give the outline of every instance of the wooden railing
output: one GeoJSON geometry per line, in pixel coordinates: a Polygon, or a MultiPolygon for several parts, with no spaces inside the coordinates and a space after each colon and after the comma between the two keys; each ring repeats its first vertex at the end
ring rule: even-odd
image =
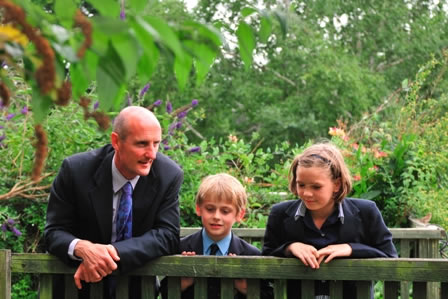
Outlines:
{"type": "MultiPolygon", "coordinates": [[[[196,298],[206,298],[206,291],[207,277],[216,277],[221,278],[221,299],[233,298],[233,283],[232,279],[244,277],[248,279],[248,299],[259,298],[259,291],[260,279],[271,279],[274,283],[274,298],[286,298],[286,282],[290,279],[302,279],[302,299],[314,298],[314,283],[309,283],[313,280],[330,280],[330,295],[332,299],[342,299],[342,280],[356,280],[358,299],[370,298],[372,285],[370,281],[384,281],[384,299],[399,298],[401,281],[412,281],[413,299],[433,299],[427,294],[428,282],[437,282],[439,286],[439,298],[448,298],[448,260],[442,259],[399,258],[395,259],[343,259],[335,260],[328,264],[323,264],[320,269],[314,270],[304,266],[299,260],[291,258],[259,257],[221,257],[199,256],[189,257],[177,255],[162,257],[151,262],[129,274],[141,276],[143,280],[142,287],[143,299],[156,298],[150,282],[156,276],[168,276],[168,293],[169,299],[176,299],[180,297],[179,277],[196,277],[195,290],[196,298]]],[[[11,273],[32,273],[40,275],[40,299],[52,298],[52,274],[65,274],[65,298],[76,298],[76,291],[73,281],[74,268],[70,268],[53,256],[46,254],[13,254],[8,250],[0,250],[0,299],[10,299],[10,283],[11,273]]],[[[127,298],[128,275],[118,276],[117,298],[123,299],[127,298]]],[[[102,283],[96,283],[91,286],[91,299],[102,298],[102,283]]]]}
{"type": "MultiPolygon", "coordinates": [[[[155,291],[151,282],[156,277],[168,276],[169,286],[169,299],[180,298],[179,277],[195,277],[195,298],[206,298],[206,289],[207,277],[216,277],[221,278],[222,299],[233,298],[233,278],[248,278],[248,299],[259,297],[259,279],[271,279],[274,283],[274,298],[286,298],[286,280],[291,279],[302,279],[302,299],[313,298],[314,286],[309,280],[330,280],[331,299],[342,298],[342,280],[357,280],[358,299],[369,298],[371,281],[384,281],[384,298],[408,298],[411,290],[413,299],[428,298],[426,299],[448,298],[448,259],[439,259],[439,241],[445,238],[445,231],[433,228],[411,228],[407,229],[390,229],[400,252],[400,259],[340,259],[324,265],[318,270],[313,270],[303,265],[299,260],[269,257],[215,257],[197,256],[193,257],[173,256],[162,257],[149,263],[129,274],[142,276],[142,298],[155,298],[155,291]]],[[[74,268],[70,268],[54,257],[47,254],[13,254],[8,250],[0,250],[0,299],[9,299],[11,295],[11,278],[13,274],[27,273],[39,275],[39,295],[41,299],[52,298],[52,276],[56,274],[65,275],[65,298],[77,298],[73,280],[74,268]]],[[[246,240],[261,243],[265,229],[234,229],[235,233],[246,240]]],[[[118,276],[117,298],[123,299],[127,298],[128,275],[118,276]]],[[[102,298],[102,282],[91,286],[91,299],[102,298]]],[[[201,228],[183,228],[181,232],[182,237],[201,228]]]]}

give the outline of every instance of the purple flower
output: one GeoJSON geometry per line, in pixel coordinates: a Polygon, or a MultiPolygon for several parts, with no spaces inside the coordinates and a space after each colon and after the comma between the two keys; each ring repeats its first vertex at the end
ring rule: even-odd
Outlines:
{"type": "Polygon", "coordinates": [[[2,61],[0,68],[5,68],[3,67],[7,66],[6,62],[4,61],[2,61]]]}
{"type": "Polygon", "coordinates": [[[5,224],[7,223],[3,223],[1,226],[1,230],[4,232],[6,232],[8,229],[7,225],[5,224]]]}
{"type": "Polygon", "coordinates": [[[191,147],[188,151],[192,153],[194,152],[198,152],[202,149],[198,146],[192,148],[191,147]]]}
{"type": "Polygon", "coordinates": [[[180,129],[182,126],[182,122],[177,122],[175,127],[177,128],[175,129],[180,129]]]}
{"type": "Polygon", "coordinates": [[[16,114],[15,113],[11,113],[7,115],[6,118],[7,121],[11,120],[14,116],[15,117],[16,114]]]}
{"type": "Polygon", "coordinates": [[[130,106],[132,105],[132,99],[129,94],[127,97],[127,105],[130,106]]]}
{"type": "Polygon", "coordinates": [[[22,114],[25,115],[27,114],[29,110],[28,111],[28,106],[24,106],[22,110],[21,111],[22,114]]]}
{"type": "Polygon", "coordinates": [[[198,100],[197,99],[193,99],[191,103],[191,106],[194,107],[198,105],[198,100]]]}
{"type": "Polygon", "coordinates": [[[172,106],[171,102],[169,100],[166,105],[166,111],[169,115],[171,113],[173,109],[172,106]]]}
{"type": "Polygon", "coordinates": [[[168,150],[172,148],[171,147],[167,145],[164,145],[164,150],[168,150]]]}
{"type": "Polygon", "coordinates": [[[21,236],[22,234],[16,227],[12,227],[11,229],[13,233],[17,236],[21,236]]]}
{"type": "Polygon", "coordinates": [[[153,106],[157,107],[161,105],[162,103],[163,102],[159,99],[153,103],[153,106]]]}
{"type": "Polygon", "coordinates": [[[149,90],[150,86],[150,83],[147,83],[141,90],[139,96],[141,98],[143,97],[145,93],[149,90]]]}
{"type": "Polygon", "coordinates": [[[95,103],[93,107],[94,110],[97,110],[99,106],[99,101],[95,102],[95,103]]]}
{"type": "Polygon", "coordinates": [[[187,115],[187,111],[183,111],[181,112],[177,115],[178,119],[182,119],[183,118],[187,115]]]}
{"type": "Polygon", "coordinates": [[[5,127],[1,125],[0,124],[0,129],[3,129],[5,127]]]}
{"type": "Polygon", "coordinates": [[[2,142],[6,137],[6,136],[4,133],[1,137],[0,135],[0,142],[2,142]]]}
{"type": "Polygon", "coordinates": [[[16,224],[15,223],[14,219],[8,218],[7,220],[7,224],[12,225],[16,224]]]}
{"type": "Polygon", "coordinates": [[[125,12],[124,5],[122,5],[120,13],[120,18],[121,20],[125,20],[126,18],[125,12]]]}
{"type": "Polygon", "coordinates": [[[162,144],[167,145],[168,144],[168,140],[167,139],[163,139],[162,142],[162,144]]]}

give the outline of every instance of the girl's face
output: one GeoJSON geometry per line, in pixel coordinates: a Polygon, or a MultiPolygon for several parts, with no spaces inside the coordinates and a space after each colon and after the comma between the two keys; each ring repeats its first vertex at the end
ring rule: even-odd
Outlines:
{"type": "Polygon", "coordinates": [[[341,186],[340,179],[335,181],[331,178],[329,170],[321,167],[302,167],[298,166],[296,172],[297,193],[309,211],[310,210],[312,215],[327,217],[332,213],[335,205],[335,202],[333,198],[335,192],[339,191],[341,186]]]}

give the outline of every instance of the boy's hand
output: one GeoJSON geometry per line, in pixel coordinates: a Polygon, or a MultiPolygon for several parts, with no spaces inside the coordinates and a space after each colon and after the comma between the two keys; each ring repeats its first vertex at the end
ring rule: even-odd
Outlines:
{"type": "Polygon", "coordinates": [[[350,256],[352,253],[352,249],[350,245],[348,244],[337,244],[333,245],[330,245],[326,247],[321,249],[317,252],[319,257],[318,259],[319,265],[325,257],[327,257],[324,262],[326,263],[330,262],[333,258],[338,257],[343,257],[350,256]]]}
{"type": "MultiPolygon", "coordinates": [[[[181,291],[183,291],[194,284],[194,278],[190,277],[182,277],[181,280],[181,291]]],[[[183,251],[181,254],[184,256],[194,256],[197,254],[193,251],[183,251]]]]}
{"type": "MultiPolygon", "coordinates": [[[[234,282],[234,287],[241,293],[245,295],[247,294],[247,283],[246,279],[235,279],[234,282]]],[[[233,253],[229,253],[228,256],[237,256],[237,255],[233,253]]]]}
{"type": "Polygon", "coordinates": [[[318,252],[316,248],[310,245],[299,242],[294,242],[296,243],[291,243],[286,249],[285,251],[286,255],[292,255],[300,259],[304,264],[304,265],[309,266],[314,269],[318,269],[319,268],[319,264],[318,260],[319,256],[318,252]]]}

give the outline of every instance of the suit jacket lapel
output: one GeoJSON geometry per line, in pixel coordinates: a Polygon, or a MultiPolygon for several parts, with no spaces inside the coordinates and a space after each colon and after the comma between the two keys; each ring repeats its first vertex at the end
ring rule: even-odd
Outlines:
{"type": "Polygon", "coordinates": [[[286,236],[288,236],[288,240],[299,240],[303,242],[304,238],[304,228],[302,220],[300,218],[296,220],[295,219],[295,215],[297,211],[297,209],[300,203],[300,199],[285,210],[285,212],[287,215],[284,220],[284,225],[282,226],[286,228],[286,236]]]}
{"type": "Polygon", "coordinates": [[[95,174],[94,179],[95,183],[92,189],[89,193],[91,202],[97,217],[98,224],[101,234],[101,241],[108,244],[111,240],[112,224],[112,214],[113,216],[112,208],[113,194],[111,165],[114,152],[110,152],[105,158],[95,174]]]}
{"type": "Polygon", "coordinates": [[[138,228],[146,217],[145,216],[151,213],[150,208],[152,207],[153,201],[158,191],[156,187],[157,185],[157,177],[154,173],[154,171],[152,168],[150,172],[147,176],[140,177],[133,193],[133,226],[138,228]]]}
{"type": "Polygon", "coordinates": [[[361,220],[359,216],[359,209],[353,205],[349,205],[345,199],[342,204],[344,215],[344,223],[340,227],[339,236],[339,240],[341,240],[341,243],[345,243],[350,242],[347,240],[353,240],[358,233],[358,231],[362,226],[361,220]]]}

